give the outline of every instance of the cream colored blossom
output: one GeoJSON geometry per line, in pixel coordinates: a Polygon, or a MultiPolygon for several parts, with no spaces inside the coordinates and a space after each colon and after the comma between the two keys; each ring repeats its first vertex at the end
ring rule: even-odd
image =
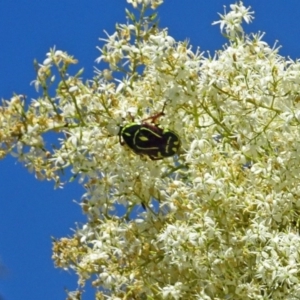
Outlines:
{"type": "MultiPolygon", "coordinates": [[[[77,180],[85,189],[80,204],[87,219],[86,223],[75,228],[73,237],[53,241],[53,259],[57,267],[73,270],[78,276],[78,282],[81,287],[90,279],[99,299],[300,299],[299,249],[300,181],[300,103],[299,98],[300,62],[280,56],[276,47],[269,47],[261,33],[248,35],[244,33],[242,22],[250,23],[254,14],[241,3],[230,5],[230,11],[221,16],[221,20],[216,22],[227,35],[229,43],[212,57],[193,49],[187,42],[176,41],[167,30],[158,26],[147,17],[128,19],[128,24],[117,25],[116,32],[106,35],[97,62],[106,63],[105,68],[97,70],[94,78],[84,83],[80,77],[81,69],[75,76],[67,75],[68,65],[77,63],[76,59],[61,50],[51,49],[42,64],[37,64],[37,77],[33,84],[44,93],[25,108],[23,95],[16,95],[9,101],[4,101],[0,111],[0,158],[11,153],[40,179],[54,180],[57,187],[64,185],[62,173],[72,174],[70,180],[77,180]],[[179,155],[156,161],[136,154],[120,144],[119,137],[120,127],[134,121],[138,123],[150,116],[160,112],[165,105],[164,116],[160,118],[160,126],[177,132],[182,144],[179,155]],[[53,146],[44,140],[49,132],[54,136],[53,146]],[[49,85],[56,84],[56,95],[49,92],[49,85]]],[[[149,6],[155,8],[161,1],[131,0],[133,7],[140,5],[142,14],[149,6]]]]}

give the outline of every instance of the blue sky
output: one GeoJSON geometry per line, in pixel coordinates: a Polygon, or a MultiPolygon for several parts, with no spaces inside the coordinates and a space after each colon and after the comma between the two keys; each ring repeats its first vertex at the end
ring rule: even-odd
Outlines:
{"type": "MultiPolygon", "coordinates": [[[[40,300],[65,299],[64,286],[70,290],[76,289],[76,277],[70,273],[55,268],[51,259],[51,235],[57,238],[73,234],[71,228],[86,221],[80,208],[73,200],[79,201],[84,190],[74,181],[61,190],[54,190],[53,182],[40,182],[12,157],[0,161],[0,259],[6,270],[0,272],[0,295],[6,300],[40,300]]],[[[33,60],[43,61],[48,50],[55,45],[57,49],[63,50],[73,55],[79,60],[78,69],[84,67],[85,71],[83,75],[85,79],[92,77],[96,58],[100,55],[96,48],[99,44],[98,37],[104,37],[103,29],[112,34],[115,23],[125,23],[124,9],[128,6],[125,0],[99,0],[79,1],[53,0],[49,1],[33,0],[1,0],[0,7],[0,98],[9,99],[13,93],[25,94],[29,100],[38,96],[30,83],[35,77],[33,66],[33,60]]],[[[202,51],[208,50],[212,52],[221,48],[225,40],[220,34],[219,26],[211,26],[212,21],[218,20],[217,12],[223,13],[223,5],[229,5],[232,1],[222,0],[207,1],[187,0],[168,0],[160,9],[160,27],[168,27],[170,34],[177,40],[189,39],[194,48],[199,46],[202,51]]],[[[300,57],[300,45],[299,41],[300,31],[299,19],[300,1],[296,0],[284,1],[273,1],[249,0],[243,2],[246,6],[250,5],[256,13],[254,24],[245,26],[248,32],[266,31],[265,41],[272,45],[277,39],[282,46],[280,54],[295,59],[300,57]]],[[[93,294],[89,288],[83,300],[93,299],[93,294]]]]}

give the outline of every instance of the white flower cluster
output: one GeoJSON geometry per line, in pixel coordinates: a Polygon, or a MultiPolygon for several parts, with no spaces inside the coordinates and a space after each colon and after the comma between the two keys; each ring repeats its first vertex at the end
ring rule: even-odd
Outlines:
{"type": "Polygon", "coordinates": [[[163,0],[127,0],[128,3],[132,4],[133,7],[136,8],[138,7],[138,5],[151,6],[152,9],[154,9],[156,8],[163,3],[163,0]]]}
{"type": "MultiPolygon", "coordinates": [[[[231,11],[221,16],[221,30],[226,32],[230,43],[214,57],[207,57],[184,42],[176,42],[165,30],[149,24],[149,18],[131,19],[130,24],[118,25],[116,33],[107,36],[98,61],[108,63],[109,69],[99,71],[94,79],[86,83],[82,82],[79,75],[69,77],[65,70],[67,65],[77,62],[65,53],[53,50],[39,70],[35,86],[43,88],[44,94],[31,105],[24,121],[17,122],[17,112],[23,111],[20,99],[7,103],[0,116],[3,125],[0,134],[2,157],[6,146],[17,139],[19,147],[15,154],[40,176],[59,182],[59,170],[69,167],[86,189],[81,206],[89,221],[76,231],[73,238],[55,241],[53,258],[58,267],[75,269],[82,284],[92,277],[97,299],[300,299],[299,249],[300,177],[300,64],[280,56],[276,48],[269,47],[260,34],[247,35],[243,32],[242,21],[251,22],[253,12],[239,3],[230,6],[231,11]],[[156,161],[137,155],[119,144],[119,127],[134,120],[138,122],[161,110],[165,104],[165,116],[160,119],[161,127],[176,131],[181,140],[181,150],[177,157],[156,161]],[[49,131],[60,132],[60,144],[48,151],[39,135],[49,131]],[[46,88],[55,81],[51,69],[57,67],[61,80],[54,98],[46,88]]],[[[127,1],[135,7],[159,4],[163,1],[127,1]]]]}

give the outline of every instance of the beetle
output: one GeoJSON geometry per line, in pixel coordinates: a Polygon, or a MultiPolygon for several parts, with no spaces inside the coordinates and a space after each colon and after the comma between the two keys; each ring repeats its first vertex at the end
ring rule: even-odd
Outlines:
{"type": "Polygon", "coordinates": [[[165,115],[164,111],[166,103],[165,103],[161,112],[155,115],[150,117],[143,120],[141,124],[134,122],[128,124],[124,126],[120,127],[119,136],[119,141],[121,145],[126,145],[135,153],[139,155],[146,155],[152,160],[159,160],[168,157],[174,156],[179,150],[181,144],[180,139],[177,133],[169,129],[165,128],[161,128],[156,122],[158,118],[165,115]],[[151,123],[145,122],[151,119],[151,123]]]}

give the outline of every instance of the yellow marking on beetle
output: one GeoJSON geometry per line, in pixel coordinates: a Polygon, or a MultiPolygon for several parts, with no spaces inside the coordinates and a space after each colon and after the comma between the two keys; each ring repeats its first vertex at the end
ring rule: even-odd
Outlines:
{"type": "Polygon", "coordinates": [[[153,136],[154,135],[159,138],[162,138],[162,136],[151,130],[147,128],[141,128],[141,132],[143,130],[150,132],[153,136]]]}
{"type": "Polygon", "coordinates": [[[143,147],[137,146],[135,147],[141,150],[156,150],[160,148],[158,147],[143,147]]]}
{"type": "Polygon", "coordinates": [[[165,151],[167,154],[169,151],[170,140],[173,138],[169,137],[166,144],[165,151]]]}
{"type": "Polygon", "coordinates": [[[133,141],[134,139],[134,145],[136,145],[136,137],[138,133],[139,135],[139,130],[137,130],[134,134],[133,141]]]}
{"type": "Polygon", "coordinates": [[[148,141],[149,139],[145,136],[141,136],[138,138],[142,141],[148,141]]]}

